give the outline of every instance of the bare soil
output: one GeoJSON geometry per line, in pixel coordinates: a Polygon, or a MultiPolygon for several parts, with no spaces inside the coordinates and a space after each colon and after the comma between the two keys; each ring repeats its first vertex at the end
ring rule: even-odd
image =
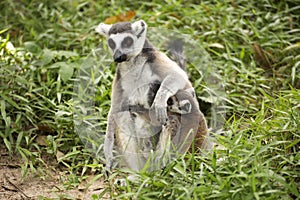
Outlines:
{"type": "MultiPolygon", "coordinates": [[[[36,173],[32,173],[30,169],[28,174],[23,179],[21,172],[22,160],[19,158],[11,156],[9,154],[3,143],[1,141],[0,146],[0,200],[24,200],[45,199],[50,200],[54,199],[65,200],[81,200],[92,199],[92,194],[100,194],[105,188],[104,186],[105,184],[103,180],[97,180],[93,182],[91,181],[96,175],[92,175],[84,181],[77,186],[71,189],[67,189],[63,182],[67,180],[66,173],[61,169],[57,169],[57,166],[54,165],[49,167],[48,164],[42,172],[36,173]]],[[[109,199],[107,196],[105,199],[109,199]]]]}

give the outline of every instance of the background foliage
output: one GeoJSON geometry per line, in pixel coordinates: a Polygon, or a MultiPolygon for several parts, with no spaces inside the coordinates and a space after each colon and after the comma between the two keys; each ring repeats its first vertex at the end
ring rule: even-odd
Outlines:
{"type": "MultiPolygon", "coordinates": [[[[91,51],[102,44],[102,38],[94,33],[94,26],[103,21],[110,22],[126,20],[144,19],[150,26],[167,28],[188,34],[211,55],[217,70],[226,84],[226,121],[223,132],[215,136],[222,148],[213,150],[211,154],[201,156],[190,154],[172,163],[160,172],[150,173],[140,173],[141,182],[137,184],[130,183],[124,188],[108,184],[103,194],[93,195],[93,199],[100,199],[105,192],[113,198],[166,199],[293,199],[299,198],[300,154],[300,66],[300,2],[296,0],[271,0],[253,1],[249,0],[213,1],[178,1],[172,0],[144,2],[130,1],[71,1],[67,0],[51,1],[46,0],[42,1],[28,0],[20,1],[6,0],[0,2],[1,19],[0,24],[0,139],[12,155],[20,156],[25,163],[21,170],[25,176],[29,168],[34,171],[39,170],[45,162],[44,156],[57,161],[56,165],[65,166],[72,178],[68,181],[70,187],[76,187],[81,180],[86,178],[89,170],[98,170],[101,175],[102,163],[87,151],[75,131],[73,122],[74,96],[73,87],[79,67],[85,64],[86,59],[90,59],[91,51]]],[[[114,69],[107,69],[101,76],[107,81],[99,86],[97,100],[101,133],[105,131],[106,117],[110,104],[110,82],[114,69]]],[[[197,93],[201,94],[201,87],[196,87],[197,93]]],[[[190,75],[193,80],[193,69],[189,69],[190,75]]],[[[115,175],[122,176],[123,172],[116,172],[115,175]]]]}

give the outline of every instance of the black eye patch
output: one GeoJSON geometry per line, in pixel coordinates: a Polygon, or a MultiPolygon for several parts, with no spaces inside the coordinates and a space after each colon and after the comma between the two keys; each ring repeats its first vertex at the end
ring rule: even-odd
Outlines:
{"type": "Polygon", "coordinates": [[[130,48],[128,47],[132,46],[133,42],[133,39],[130,37],[129,36],[125,37],[121,44],[122,48],[130,48]]]}
{"type": "Polygon", "coordinates": [[[112,50],[115,49],[116,45],[114,41],[112,39],[108,39],[108,45],[112,50]]]}

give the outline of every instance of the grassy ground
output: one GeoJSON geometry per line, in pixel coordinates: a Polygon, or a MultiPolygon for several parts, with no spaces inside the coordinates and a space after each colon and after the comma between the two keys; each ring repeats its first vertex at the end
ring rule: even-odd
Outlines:
{"type": "MultiPolygon", "coordinates": [[[[129,183],[127,187],[119,187],[110,184],[114,176],[124,176],[125,172],[116,172],[106,184],[102,193],[94,194],[90,199],[101,199],[108,196],[115,199],[299,199],[300,193],[300,29],[300,0],[270,0],[256,1],[242,0],[220,1],[189,1],[183,5],[181,1],[154,1],[150,2],[112,1],[70,1],[66,0],[52,1],[18,1],[6,0],[0,2],[1,19],[0,24],[0,101],[1,105],[0,126],[0,138],[11,155],[23,158],[21,171],[24,178],[29,170],[42,175],[45,164],[63,168],[68,178],[62,181],[66,188],[76,188],[92,174],[100,174],[96,178],[102,179],[102,170],[103,162],[87,151],[81,139],[76,133],[76,126],[73,121],[74,97],[81,98],[80,94],[74,93],[74,85],[77,81],[76,76],[80,66],[86,65],[86,61],[90,61],[90,65],[102,58],[91,56],[91,52],[104,42],[94,31],[94,26],[103,21],[112,22],[120,20],[129,20],[144,19],[150,27],[159,27],[187,34],[200,46],[208,52],[215,67],[215,72],[225,84],[226,119],[222,131],[215,136],[222,149],[214,149],[212,153],[204,156],[189,154],[173,162],[160,172],[140,173],[140,183],[129,183]]],[[[105,133],[106,117],[110,104],[110,87],[113,69],[106,69],[105,73],[99,75],[102,82],[96,92],[96,110],[99,111],[97,130],[105,133]]],[[[189,70],[192,81],[197,82],[192,66],[189,70]]],[[[196,85],[197,93],[201,97],[203,87],[196,85]]]]}

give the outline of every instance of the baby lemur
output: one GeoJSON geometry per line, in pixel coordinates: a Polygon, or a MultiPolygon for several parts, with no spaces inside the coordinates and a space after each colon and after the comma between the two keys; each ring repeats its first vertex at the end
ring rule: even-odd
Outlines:
{"type": "MultiPolygon", "coordinates": [[[[166,151],[170,150],[176,152],[182,153],[188,150],[193,139],[196,138],[195,144],[201,147],[203,139],[207,132],[207,128],[205,119],[199,108],[198,103],[194,94],[194,90],[186,72],[175,62],[170,59],[163,53],[159,51],[146,39],[147,25],[142,19],[133,23],[125,22],[118,23],[111,25],[101,23],[97,26],[96,31],[106,37],[108,46],[112,53],[114,61],[118,63],[112,87],[112,102],[108,117],[108,122],[104,145],[104,151],[106,162],[106,168],[111,169],[114,158],[113,151],[114,144],[116,145],[123,158],[127,167],[133,170],[139,171],[143,168],[148,159],[152,159],[154,165],[164,157],[166,151]]],[[[155,165],[149,168],[156,169],[155,165]]]]}

